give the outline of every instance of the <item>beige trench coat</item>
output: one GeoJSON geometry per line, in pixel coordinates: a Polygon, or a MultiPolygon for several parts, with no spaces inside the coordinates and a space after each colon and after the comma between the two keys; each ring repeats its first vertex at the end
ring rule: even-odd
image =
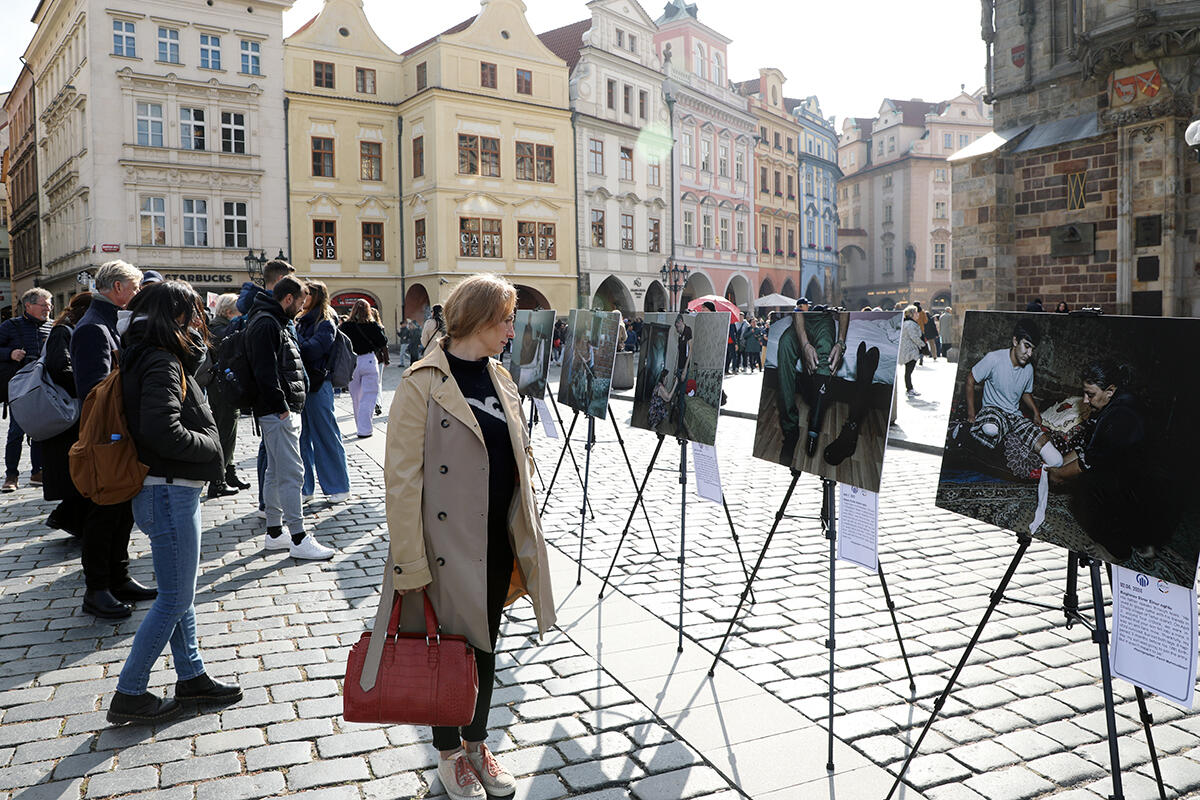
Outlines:
{"type": "MultiPolygon", "coordinates": [[[[489,652],[492,648],[486,613],[488,458],[480,426],[452,376],[443,347],[438,346],[405,372],[393,399],[388,422],[385,459],[386,513],[390,544],[381,597],[360,685],[368,691],[374,684],[395,589],[412,589],[426,586],[443,632],[466,636],[473,646],[489,652]]],[[[518,477],[508,516],[514,563],[506,605],[527,594],[534,606],[539,632],[544,634],[556,621],[547,554],[533,489],[533,456],[517,390],[508,372],[492,359],[487,366],[508,424],[518,477]]],[[[425,631],[419,595],[409,595],[402,605],[401,630],[425,631]]]]}

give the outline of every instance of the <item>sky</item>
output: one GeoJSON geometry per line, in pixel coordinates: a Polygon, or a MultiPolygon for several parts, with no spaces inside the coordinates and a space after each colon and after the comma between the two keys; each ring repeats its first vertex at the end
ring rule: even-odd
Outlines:
{"type": "MultiPolygon", "coordinates": [[[[883,98],[941,100],[955,96],[963,83],[970,92],[983,86],[985,50],[979,35],[979,4],[962,0],[837,0],[697,0],[700,21],[733,40],[729,50],[730,78],[739,81],[756,77],[759,67],[777,67],[788,79],[784,91],[795,98],[817,94],[825,116],[837,116],[839,129],[844,116],[875,117],[883,98]]],[[[416,0],[365,0],[366,13],[377,33],[393,49],[401,52],[478,12],[480,0],[440,0],[432,5],[416,0]]],[[[2,0],[7,23],[0,30],[0,91],[11,87],[21,67],[19,59],[34,31],[30,19],[38,0],[2,0]]],[[[539,33],[589,17],[584,0],[525,0],[530,25],[539,33]]],[[[284,34],[289,34],[318,12],[324,0],[298,0],[284,16],[284,34]]],[[[665,0],[642,3],[651,18],[661,16],[665,0]]]]}

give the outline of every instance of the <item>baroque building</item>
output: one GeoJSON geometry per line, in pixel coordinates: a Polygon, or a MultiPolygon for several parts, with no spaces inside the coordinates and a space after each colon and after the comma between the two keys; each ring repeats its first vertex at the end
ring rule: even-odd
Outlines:
{"type": "MultiPolygon", "coordinates": [[[[401,325],[400,265],[401,261],[399,114],[401,84],[399,56],[380,40],[365,15],[362,0],[326,0],[319,14],[284,41],[288,163],[288,228],[293,263],[301,274],[328,284],[332,306],[346,313],[360,297],[379,309],[385,325],[392,331],[401,325]]],[[[424,320],[424,307],[413,310],[417,320],[424,320]]]]}
{"type": "Polygon", "coordinates": [[[13,294],[11,277],[10,238],[9,226],[11,210],[8,188],[9,148],[9,140],[12,128],[11,119],[3,106],[9,95],[0,93],[0,320],[10,318],[16,311],[16,299],[13,294]]]}
{"type": "Polygon", "coordinates": [[[1039,296],[1049,308],[1062,299],[1073,308],[1098,306],[1109,312],[1149,315],[1200,315],[1200,270],[1196,231],[1200,228],[1200,205],[1192,200],[1200,173],[1195,154],[1184,142],[1185,127],[1196,114],[1200,75],[1200,3],[1181,0],[982,0],[981,33],[988,54],[987,99],[994,109],[996,135],[954,157],[954,291],[958,307],[1014,309],[1039,296]]]}
{"type": "Polygon", "coordinates": [[[482,0],[479,14],[402,53],[401,74],[403,240],[401,278],[405,317],[416,318],[425,306],[443,302],[454,282],[482,270],[503,274],[518,286],[520,308],[553,308],[562,313],[583,303],[577,274],[575,180],[568,69],[564,61],[542,43],[529,27],[521,0],[482,0]]]}
{"type": "Polygon", "coordinates": [[[979,95],[963,91],[951,100],[935,103],[918,100],[884,99],[875,119],[848,118],[844,121],[838,148],[838,163],[844,176],[838,183],[837,194],[841,218],[839,280],[842,304],[855,309],[867,306],[887,308],[920,301],[927,310],[951,305],[951,192],[949,156],[983,138],[991,131],[991,118],[979,95]]]}
{"type": "Polygon", "coordinates": [[[37,29],[24,55],[34,74],[37,122],[41,268],[37,279],[54,294],[59,308],[98,265],[115,257],[189,281],[201,294],[235,290],[245,277],[248,249],[274,251],[286,249],[283,108],[282,14],[292,0],[248,0],[243,4],[198,5],[184,0],[152,0],[116,4],[94,0],[42,0],[33,16],[37,29]]]}
{"type": "Polygon", "coordinates": [[[800,284],[796,288],[814,303],[841,303],[842,297],[839,286],[839,216],[837,182],[843,176],[837,162],[838,137],[833,122],[823,116],[817,96],[810,96],[802,99],[785,98],[785,105],[800,126],[798,191],[802,186],[801,268],[800,284]]]}
{"type": "Polygon", "coordinates": [[[23,66],[11,90],[5,98],[3,106],[8,123],[8,137],[4,168],[6,192],[8,200],[8,223],[10,258],[10,293],[5,304],[15,313],[16,301],[24,292],[33,287],[40,270],[41,252],[38,197],[39,191],[36,145],[36,116],[33,75],[29,67],[23,66]]]}
{"type": "Polygon", "coordinates": [[[576,198],[581,298],[587,308],[620,309],[625,315],[667,307],[667,295],[659,276],[669,249],[672,212],[669,172],[671,140],[668,110],[663,100],[661,65],[654,49],[655,23],[635,0],[590,0],[591,18],[542,34],[540,39],[566,62],[571,71],[570,97],[574,123],[575,170],[578,177],[576,198]]]}

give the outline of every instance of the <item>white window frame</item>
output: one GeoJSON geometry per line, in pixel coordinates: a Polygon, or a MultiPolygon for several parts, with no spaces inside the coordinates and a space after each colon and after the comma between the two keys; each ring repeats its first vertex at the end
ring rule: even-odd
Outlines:
{"type": "Polygon", "coordinates": [[[681,138],[680,147],[681,157],[680,161],[683,166],[691,167],[694,166],[694,151],[693,134],[688,131],[681,131],[681,138]]]}
{"type": "Polygon", "coordinates": [[[205,116],[205,110],[201,108],[180,107],[180,145],[182,149],[203,151],[207,149],[207,132],[205,116]],[[200,146],[196,147],[198,137],[200,146]]]}
{"type": "Polygon", "coordinates": [[[736,248],[737,252],[745,252],[746,226],[745,219],[739,218],[735,222],[736,248]]]}
{"type": "Polygon", "coordinates": [[[745,182],[745,153],[739,148],[735,154],[735,180],[745,182]]]}
{"type": "Polygon", "coordinates": [[[722,142],[718,144],[718,175],[721,177],[729,177],[729,144],[722,142]]]}
{"type": "Polygon", "coordinates": [[[164,63],[180,64],[179,29],[165,26],[157,26],[157,61],[164,63]]]}
{"type": "Polygon", "coordinates": [[[934,254],[933,269],[938,270],[945,270],[947,258],[947,245],[943,242],[935,242],[933,246],[934,254]]]}
{"type": "Polygon", "coordinates": [[[164,147],[163,120],[163,104],[139,100],[136,104],[136,142],[139,146],[164,147]]]}
{"type": "Polygon", "coordinates": [[[136,23],[127,20],[113,19],[113,47],[112,54],[130,58],[136,58],[136,23]]]}
{"type": "Polygon", "coordinates": [[[142,196],[139,208],[139,243],[144,246],[166,246],[166,224],[165,197],[159,196],[142,196]],[[146,227],[149,223],[149,241],[146,240],[146,227]]]}
{"type": "Polygon", "coordinates": [[[700,169],[705,172],[711,172],[712,168],[711,159],[712,161],[711,142],[708,137],[701,137],[700,169]]]}
{"type": "Polygon", "coordinates": [[[948,210],[948,203],[945,201],[935,201],[935,208],[934,217],[937,219],[947,219],[948,210]]]}
{"type": "Polygon", "coordinates": [[[237,111],[221,111],[221,152],[237,154],[245,154],[248,150],[248,138],[245,112],[237,111]],[[241,136],[240,142],[241,150],[236,149],[239,142],[236,135],[240,130],[241,136]],[[238,117],[242,118],[240,122],[233,121],[238,117]],[[229,142],[230,147],[226,150],[226,141],[229,142]]]}
{"type": "Polygon", "coordinates": [[[953,150],[953,134],[949,132],[943,132],[943,148],[946,150],[953,150]]]}
{"type": "Polygon", "coordinates": [[[200,67],[204,69],[221,70],[221,51],[220,36],[212,34],[201,33],[200,36],[200,67]]]}
{"type": "Polygon", "coordinates": [[[201,198],[183,198],[182,205],[183,243],[184,247],[210,247],[208,224],[208,212],[207,199],[201,198]]]}
{"type": "Polygon", "coordinates": [[[240,43],[241,59],[241,73],[251,75],[261,75],[261,47],[260,42],[242,39],[240,43]]]}
{"type": "Polygon", "coordinates": [[[702,241],[704,249],[714,249],[714,235],[713,216],[707,212],[702,215],[702,241]]]}
{"type": "Polygon", "coordinates": [[[719,249],[727,250],[731,250],[732,243],[730,237],[730,221],[728,217],[721,217],[719,221],[719,239],[717,243],[719,249]]]}
{"type": "Polygon", "coordinates": [[[683,241],[685,246],[694,246],[695,236],[695,211],[685,209],[683,212],[683,228],[682,226],[683,241]]]}
{"type": "Polygon", "coordinates": [[[224,244],[226,248],[239,249],[246,249],[249,245],[249,224],[248,201],[226,200],[223,204],[223,218],[222,223],[224,244]],[[242,225],[239,232],[239,221],[242,225]]]}

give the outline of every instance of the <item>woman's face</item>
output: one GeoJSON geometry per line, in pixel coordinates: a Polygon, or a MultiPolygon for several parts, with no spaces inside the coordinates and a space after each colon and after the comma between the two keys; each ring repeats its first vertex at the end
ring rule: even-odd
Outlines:
{"type": "Polygon", "coordinates": [[[480,330],[478,334],[488,346],[489,352],[498,353],[504,349],[508,341],[514,337],[515,312],[511,312],[500,320],[480,330]]]}
{"type": "Polygon", "coordinates": [[[1093,383],[1083,382],[1083,396],[1085,401],[1093,410],[1100,411],[1110,402],[1115,393],[1116,389],[1115,385],[1111,385],[1103,389],[1093,383]]]}

